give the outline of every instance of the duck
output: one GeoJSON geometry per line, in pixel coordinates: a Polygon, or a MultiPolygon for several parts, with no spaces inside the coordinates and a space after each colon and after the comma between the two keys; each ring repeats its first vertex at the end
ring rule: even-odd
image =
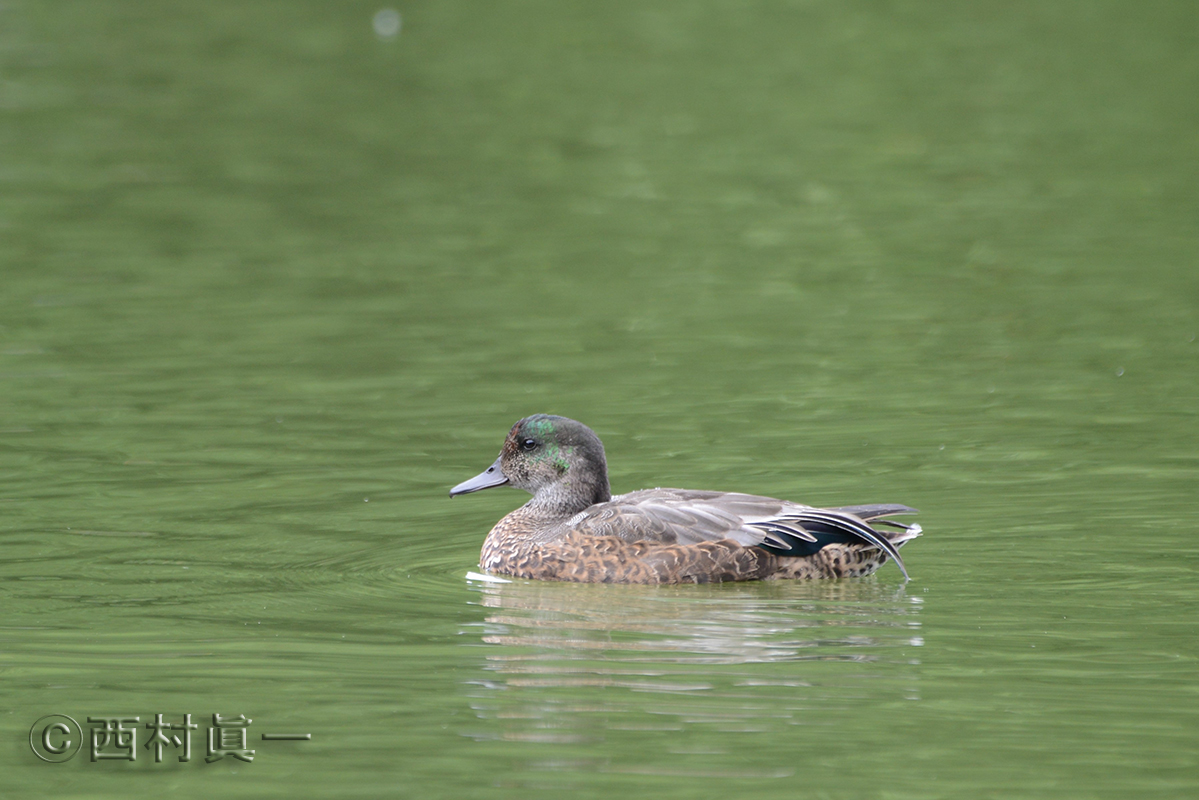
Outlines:
{"type": "Polygon", "coordinates": [[[587,425],[563,416],[536,413],[513,424],[494,463],[478,475],[451,488],[450,498],[507,484],[530,493],[533,498],[498,521],[489,532],[481,549],[479,566],[484,572],[524,579],[594,583],[669,584],[762,580],[860,577],[874,572],[892,559],[906,580],[911,580],[898,549],[922,533],[920,525],[895,522],[888,517],[919,513],[906,505],[880,504],[820,508],[763,496],[731,492],[656,488],[611,495],[604,447],[599,437],[587,425]]]}

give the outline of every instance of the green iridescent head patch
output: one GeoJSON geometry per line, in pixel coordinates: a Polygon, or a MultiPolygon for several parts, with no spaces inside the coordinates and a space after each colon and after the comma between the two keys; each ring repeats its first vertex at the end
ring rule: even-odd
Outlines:
{"type": "Polygon", "coordinates": [[[525,420],[521,428],[523,433],[538,440],[540,446],[528,456],[531,462],[538,463],[550,462],[559,472],[564,473],[569,470],[570,463],[566,457],[574,452],[574,447],[561,445],[556,438],[557,431],[554,423],[554,419],[547,415],[536,415],[525,420]]]}

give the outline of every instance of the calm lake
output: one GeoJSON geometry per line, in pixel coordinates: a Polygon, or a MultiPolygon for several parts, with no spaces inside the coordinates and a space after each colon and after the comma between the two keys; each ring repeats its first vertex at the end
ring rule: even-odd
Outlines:
{"type": "Polygon", "coordinates": [[[0,786],[4,798],[244,797],[583,798],[1178,798],[1199,796],[1199,502],[1199,9],[1193,2],[730,2],[421,2],[391,7],[359,2],[12,2],[0,6],[0,786]],[[824,506],[893,502],[917,506],[925,535],[904,549],[911,583],[890,563],[869,579],[634,588],[468,580],[487,530],[528,496],[507,487],[451,500],[447,490],[491,464],[511,423],[537,411],[579,418],[604,439],[615,492],[658,486],[744,491],[824,506]],[[47,715],[67,715],[83,729],[48,729],[47,715]]]}

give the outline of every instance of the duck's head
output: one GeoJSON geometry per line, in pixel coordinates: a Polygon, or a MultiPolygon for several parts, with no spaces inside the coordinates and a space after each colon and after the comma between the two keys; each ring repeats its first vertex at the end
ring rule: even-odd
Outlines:
{"type": "Polygon", "coordinates": [[[495,462],[481,474],[454,487],[450,492],[451,497],[501,485],[508,484],[532,493],[536,499],[543,497],[562,503],[569,497],[571,506],[579,506],[578,510],[610,499],[605,454],[601,441],[591,429],[579,422],[560,416],[538,414],[521,419],[511,429],[495,462]]]}

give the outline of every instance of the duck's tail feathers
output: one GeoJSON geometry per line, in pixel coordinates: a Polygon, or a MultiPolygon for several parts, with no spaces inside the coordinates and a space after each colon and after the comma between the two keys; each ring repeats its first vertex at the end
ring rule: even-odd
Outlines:
{"type": "Polygon", "coordinates": [[[881,517],[919,513],[918,510],[901,504],[870,504],[835,508],[830,510],[842,513],[851,514],[865,521],[869,521],[881,517]]]}
{"type": "Polygon", "coordinates": [[[915,509],[901,504],[875,504],[835,508],[831,510],[854,515],[868,522],[873,529],[883,525],[893,530],[884,533],[885,537],[897,548],[922,534],[922,527],[916,523],[902,523],[889,519],[882,519],[882,517],[899,514],[914,514],[919,512],[915,509]]]}
{"type": "Polygon", "coordinates": [[[767,522],[752,523],[752,526],[774,535],[762,546],[784,555],[811,555],[830,543],[849,540],[868,544],[881,550],[894,560],[906,580],[911,580],[897,547],[921,534],[920,525],[907,525],[889,520],[875,520],[885,515],[917,513],[915,509],[895,504],[885,504],[831,509],[809,509],[783,515],[767,522]],[[897,530],[879,531],[872,525],[884,525],[897,530]],[[785,546],[780,546],[779,539],[785,540],[785,546]]]}

